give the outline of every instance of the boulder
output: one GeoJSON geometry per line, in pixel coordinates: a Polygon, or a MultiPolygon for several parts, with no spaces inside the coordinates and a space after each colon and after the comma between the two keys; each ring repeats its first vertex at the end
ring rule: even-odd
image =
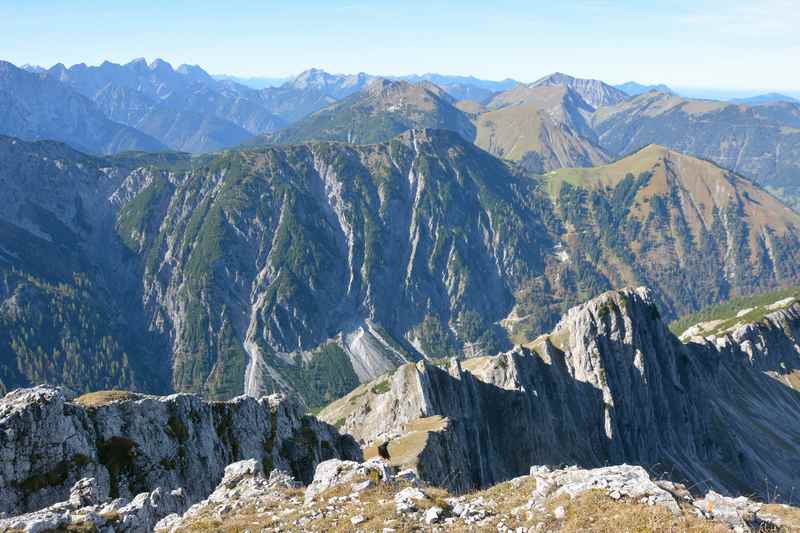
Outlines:
{"type": "Polygon", "coordinates": [[[96,478],[82,478],[71,487],[69,498],[69,504],[77,508],[93,505],[103,502],[108,498],[108,488],[107,484],[100,484],[96,478]]]}
{"type": "Polygon", "coordinates": [[[665,490],[652,481],[648,473],[641,466],[622,465],[591,469],[579,469],[575,467],[552,471],[539,471],[533,476],[536,480],[537,484],[533,499],[566,494],[573,498],[583,493],[593,490],[601,490],[616,499],[624,498],[665,507],[677,516],[681,513],[677,502],[671,493],[665,490]]]}
{"type": "Polygon", "coordinates": [[[444,513],[444,511],[441,507],[433,506],[426,511],[424,515],[424,521],[427,525],[431,525],[440,522],[441,519],[444,513]]]}
{"type": "Polygon", "coordinates": [[[381,459],[375,458],[363,463],[333,459],[321,462],[316,469],[313,480],[306,490],[305,499],[307,503],[312,501],[320,494],[333,487],[352,482],[360,478],[374,476],[377,480],[385,482],[390,481],[394,475],[392,469],[381,459]]]}
{"type": "Polygon", "coordinates": [[[307,487],[305,495],[305,501],[309,502],[316,498],[318,495],[331,488],[354,480],[358,473],[359,463],[352,461],[344,461],[336,459],[321,462],[317,467],[315,473],[312,483],[307,487]]]}
{"type": "Polygon", "coordinates": [[[758,503],[754,502],[743,496],[734,498],[724,496],[713,491],[709,491],[703,499],[698,499],[693,502],[694,506],[706,515],[725,524],[738,533],[742,533],[750,530],[749,524],[756,522],[756,516],[762,505],[758,503]]]}

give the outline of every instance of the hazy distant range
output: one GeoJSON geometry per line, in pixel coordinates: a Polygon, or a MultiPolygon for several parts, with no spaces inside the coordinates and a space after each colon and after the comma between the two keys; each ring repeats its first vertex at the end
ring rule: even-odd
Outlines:
{"type": "MultiPolygon", "coordinates": [[[[678,95],[686,97],[731,101],[742,100],[750,100],[753,96],[768,95],[781,95],[800,100],[800,91],[778,91],[771,89],[738,90],[676,86],[669,86],[678,95]]],[[[269,87],[278,87],[291,80],[294,76],[280,77],[259,76],[247,77],[222,74],[212,76],[219,80],[230,80],[255,89],[261,89],[269,87]]]]}

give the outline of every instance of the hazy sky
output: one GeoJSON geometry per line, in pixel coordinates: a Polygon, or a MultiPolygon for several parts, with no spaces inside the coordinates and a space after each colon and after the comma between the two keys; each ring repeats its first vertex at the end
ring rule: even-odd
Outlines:
{"type": "Polygon", "coordinates": [[[368,72],[376,74],[404,74],[430,72],[474,75],[490,79],[513,78],[529,82],[555,70],[617,83],[632,79],[646,83],[664,82],[676,87],[712,87],[734,89],[800,90],[800,11],[797,0],[617,1],[598,0],[560,1],[484,0],[439,1],[435,0],[353,1],[310,0],[245,2],[240,0],[149,1],[145,0],[0,0],[0,57],[18,64],[29,63],[49,66],[57,62],[98,64],[105,59],[123,63],[137,57],[162,57],[176,66],[181,63],[199,64],[210,72],[250,76],[285,76],[315,66],[334,72],[368,72]]]}

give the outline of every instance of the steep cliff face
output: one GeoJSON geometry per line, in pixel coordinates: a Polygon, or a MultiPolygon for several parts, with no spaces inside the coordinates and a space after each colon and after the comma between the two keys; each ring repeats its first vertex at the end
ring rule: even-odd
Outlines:
{"type": "Polygon", "coordinates": [[[388,144],[359,148],[323,144],[231,153],[173,183],[160,187],[163,222],[147,231],[147,215],[123,206],[120,234],[141,236],[133,251],[155,260],[145,266],[144,300],[172,330],[175,361],[175,386],[180,389],[203,387],[213,393],[239,392],[246,365],[246,391],[252,395],[275,388],[291,388],[317,403],[334,398],[344,385],[350,388],[420,354],[454,350],[456,320],[461,312],[480,310],[482,324],[500,319],[510,304],[512,283],[540,268],[544,231],[536,221],[535,207],[514,204],[518,196],[508,168],[448,132],[413,132],[388,144]],[[327,373],[338,367],[340,383],[329,380],[314,392],[294,368],[327,373]],[[216,357],[198,365],[196,352],[215,353],[216,357]]]}
{"type": "Polygon", "coordinates": [[[102,494],[130,499],[137,494],[159,488],[166,491],[182,487],[189,501],[195,501],[209,494],[220,480],[227,465],[243,459],[256,459],[268,472],[274,468],[289,472],[299,481],[311,482],[317,462],[332,458],[359,458],[361,453],[350,438],[341,436],[334,428],[302,413],[295,404],[278,395],[259,399],[243,397],[228,402],[208,403],[193,395],[176,395],[165,397],[135,397],[120,401],[98,402],[97,394],[89,402],[75,403],[67,401],[60,390],[43,386],[30,389],[17,389],[0,400],[0,512],[22,513],[68,499],[70,487],[81,478],[96,478],[102,494]]]}
{"type": "Polygon", "coordinates": [[[800,381],[797,355],[800,351],[800,304],[797,297],[789,297],[770,303],[741,309],[733,316],[721,318],[697,324],[689,328],[680,337],[686,342],[712,345],[719,350],[734,350],[743,353],[749,366],[772,377],[788,387],[800,390],[800,381]]]}
{"type": "Polygon", "coordinates": [[[768,374],[783,376],[800,361],[797,345],[797,306],[749,329],[760,332],[761,353],[771,353],[771,363],[749,355],[744,330],[727,341],[683,344],[664,327],[649,290],[624,290],[605,294],[568,312],[551,333],[513,351],[494,357],[449,362],[443,369],[426,362],[401,367],[394,374],[362,387],[326,408],[320,416],[367,444],[380,445],[391,458],[393,452],[405,463],[415,465],[423,476],[456,490],[485,486],[522,474],[530,464],[577,464],[591,466],[624,462],[638,464],[696,486],[735,493],[778,491],[784,494],[797,484],[797,456],[800,428],[797,423],[798,392],[768,374]],[[436,425],[419,425],[432,417],[442,418],[436,425]],[[786,327],[775,329],[773,320],[782,320],[786,327]],[[401,457],[416,442],[416,453],[401,457]]]}

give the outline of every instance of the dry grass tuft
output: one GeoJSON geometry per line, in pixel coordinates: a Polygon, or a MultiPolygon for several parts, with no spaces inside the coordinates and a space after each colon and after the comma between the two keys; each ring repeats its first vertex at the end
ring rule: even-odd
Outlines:
{"type": "Polygon", "coordinates": [[[113,402],[120,401],[134,400],[142,398],[142,395],[130,391],[118,390],[109,390],[105,391],[98,391],[85,394],[75,399],[74,403],[78,404],[84,407],[96,407],[109,404],[113,402]]]}

